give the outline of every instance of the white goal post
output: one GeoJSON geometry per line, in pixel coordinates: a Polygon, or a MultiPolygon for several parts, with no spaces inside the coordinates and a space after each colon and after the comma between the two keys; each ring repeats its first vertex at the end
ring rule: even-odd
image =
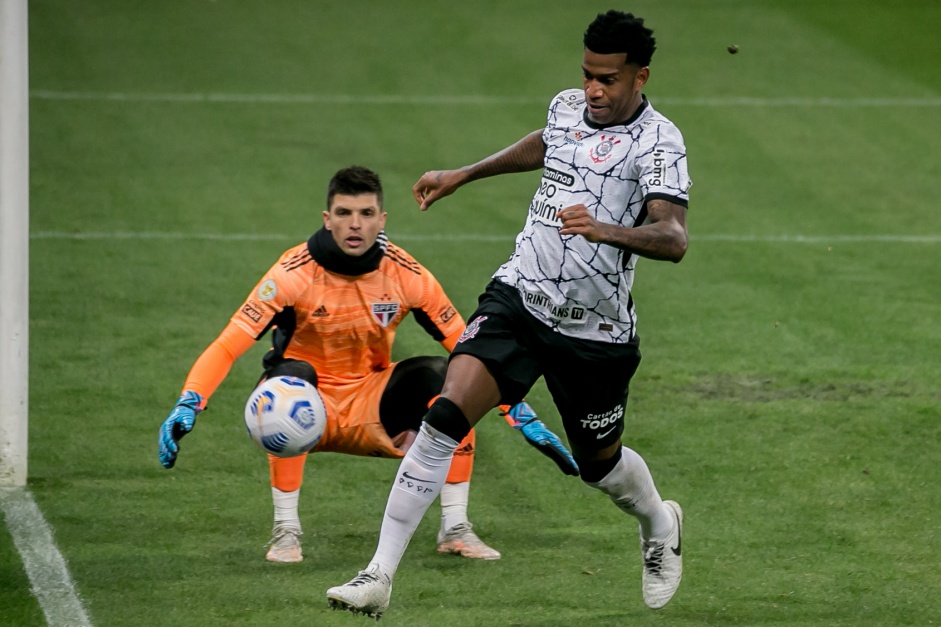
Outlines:
{"type": "Polygon", "coordinates": [[[28,106],[28,0],[0,0],[0,487],[22,487],[26,485],[28,437],[28,360],[29,247],[28,106]]]}

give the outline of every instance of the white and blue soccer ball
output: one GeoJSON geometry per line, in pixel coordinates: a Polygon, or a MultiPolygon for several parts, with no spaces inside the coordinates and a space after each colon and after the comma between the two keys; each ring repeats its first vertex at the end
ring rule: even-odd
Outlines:
{"type": "Polygon", "coordinates": [[[251,394],[246,404],[244,416],[247,430],[254,442],[265,451],[279,457],[293,457],[310,451],[322,439],[327,419],[327,412],[322,398],[316,388],[305,380],[291,376],[281,376],[268,379],[260,384],[251,394]]]}

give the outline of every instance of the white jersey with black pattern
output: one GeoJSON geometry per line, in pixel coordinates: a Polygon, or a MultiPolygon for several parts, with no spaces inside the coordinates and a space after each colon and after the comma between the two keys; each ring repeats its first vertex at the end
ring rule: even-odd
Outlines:
{"type": "Polygon", "coordinates": [[[516,239],[516,247],[508,261],[495,272],[494,278],[517,288],[528,310],[539,320],[566,336],[612,343],[626,343],[634,337],[636,318],[631,292],[637,257],[610,245],[592,243],[580,235],[560,236],[561,221],[554,216],[562,208],[583,203],[597,221],[629,228],[641,225],[646,217],[646,200],[661,197],[685,206],[691,184],[687,169],[686,151],[680,130],[646,101],[629,121],[603,128],[587,120],[584,90],[574,89],[561,92],[551,102],[543,137],[546,153],[542,178],[529,208],[526,223],[516,239]]]}

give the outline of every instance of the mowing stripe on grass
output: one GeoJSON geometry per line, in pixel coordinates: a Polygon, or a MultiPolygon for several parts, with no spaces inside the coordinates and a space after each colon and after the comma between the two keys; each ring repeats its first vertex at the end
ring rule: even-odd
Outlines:
{"type": "Polygon", "coordinates": [[[3,512],[9,532],[20,555],[30,582],[32,591],[39,603],[50,627],[83,627],[92,625],[78,597],[64,559],[59,552],[52,537],[52,532],[30,493],[22,488],[0,488],[0,508],[3,512]]]}
{"type": "MultiPolygon", "coordinates": [[[[124,239],[159,240],[282,241],[295,241],[299,239],[298,235],[279,234],[235,233],[228,234],[216,233],[153,232],[146,231],[138,232],[117,231],[113,232],[73,232],[39,231],[31,234],[30,239],[73,240],[120,240],[124,239]]],[[[873,242],[896,243],[933,244],[941,243],[941,235],[798,235],[698,234],[691,234],[690,239],[694,241],[711,242],[779,243],[827,244],[834,243],[869,243],[873,242]]],[[[453,233],[436,234],[389,234],[393,241],[485,242],[512,242],[516,236],[493,234],[453,233]]]]}
{"type": "MultiPolygon", "coordinates": [[[[29,97],[36,100],[207,103],[368,105],[426,105],[463,106],[544,105],[549,97],[513,97],[470,95],[456,96],[434,95],[421,96],[411,95],[291,94],[187,93],[147,93],[32,90],[29,97]]],[[[651,97],[656,105],[702,107],[829,107],[834,108],[941,107],[941,97],[885,97],[881,98],[823,97],[757,97],[739,96],[717,97],[658,97],[651,97]]]]}

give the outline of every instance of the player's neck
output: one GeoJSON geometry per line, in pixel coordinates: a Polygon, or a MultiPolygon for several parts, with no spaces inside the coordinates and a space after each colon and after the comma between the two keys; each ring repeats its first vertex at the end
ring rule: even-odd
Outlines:
{"type": "Polygon", "coordinates": [[[641,92],[637,94],[636,102],[632,107],[626,119],[619,121],[606,124],[599,124],[590,120],[586,111],[583,118],[590,127],[597,129],[601,129],[616,126],[625,126],[631,124],[638,119],[643,112],[648,107],[648,102],[646,98],[641,92]]]}
{"type": "Polygon", "coordinates": [[[385,247],[387,240],[384,233],[380,233],[379,239],[363,255],[357,256],[348,255],[342,251],[329,232],[325,228],[321,228],[311,236],[308,242],[308,250],[315,261],[328,271],[348,276],[356,276],[368,273],[377,269],[385,252],[385,247]]]}

